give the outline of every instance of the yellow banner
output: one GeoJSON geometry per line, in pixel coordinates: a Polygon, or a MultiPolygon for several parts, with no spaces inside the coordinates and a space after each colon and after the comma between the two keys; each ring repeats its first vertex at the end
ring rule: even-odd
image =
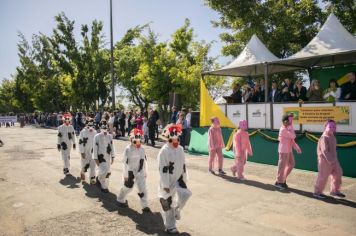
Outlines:
{"type": "Polygon", "coordinates": [[[335,120],[339,124],[343,124],[350,125],[350,106],[329,106],[327,107],[284,107],[284,114],[288,114],[293,113],[294,117],[294,122],[301,124],[323,124],[329,119],[335,120]]]}
{"type": "Polygon", "coordinates": [[[219,118],[221,127],[225,127],[236,128],[236,125],[233,124],[231,120],[227,118],[223,112],[220,109],[214,102],[212,98],[211,98],[205,85],[203,81],[201,79],[200,84],[200,125],[201,127],[206,126],[210,126],[211,124],[211,120],[209,120],[213,117],[217,117],[219,118]]]}

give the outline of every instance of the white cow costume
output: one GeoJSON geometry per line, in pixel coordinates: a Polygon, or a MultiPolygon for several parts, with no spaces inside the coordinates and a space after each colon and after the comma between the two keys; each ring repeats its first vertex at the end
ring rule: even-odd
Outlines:
{"type": "Polygon", "coordinates": [[[85,173],[86,173],[88,169],[90,169],[89,176],[90,182],[91,184],[95,184],[96,171],[96,164],[93,158],[92,159],[94,137],[97,133],[94,127],[94,120],[89,118],[86,122],[86,127],[84,127],[80,133],[79,138],[79,146],[81,157],[81,177],[82,181],[85,181],[85,173]]]}
{"type": "Polygon", "coordinates": [[[108,131],[108,124],[104,119],[100,124],[101,132],[95,135],[94,139],[93,148],[94,155],[93,157],[98,167],[98,172],[97,183],[100,184],[102,192],[108,193],[109,178],[111,174],[110,167],[114,160],[115,154],[112,138],[108,131]]]}
{"type": "Polygon", "coordinates": [[[124,183],[119,192],[117,199],[118,203],[120,207],[128,207],[127,196],[132,190],[134,185],[134,180],[136,180],[138,191],[138,195],[140,199],[142,210],[144,212],[151,212],[148,206],[147,195],[146,180],[146,176],[147,168],[146,166],[147,162],[144,149],[141,146],[141,139],[144,133],[140,130],[135,128],[131,131],[130,136],[130,140],[131,142],[126,148],[123,155],[123,175],[124,183]]]}
{"type": "Polygon", "coordinates": [[[70,156],[72,145],[74,150],[76,147],[75,136],[74,129],[72,125],[70,125],[71,115],[69,114],[64,114],[63,118],[64,122],[65,123],[58,127],[58,131],[57,148],[61,153],[63,162],[63,170],[64,174],[68,175],[69,174],[70,164],[70,156]]]}
{"type": "Polygon", "coordinates": [[[179,144],[179,139],[182,129],[181,125],[171,125],[166,128],[165,132],[169,139],[167,143],[162,147],[158,155],[158,161],[160,177],[159,194],[160,202],[162,206],[162,216],[167,233],[177,233],[176,224],[176,220],[180,220],[180,212],[192,194],[190,190],[188,189],[186,184],[187,176],[185,162],[185,156],[183,148],[179,144]]]}

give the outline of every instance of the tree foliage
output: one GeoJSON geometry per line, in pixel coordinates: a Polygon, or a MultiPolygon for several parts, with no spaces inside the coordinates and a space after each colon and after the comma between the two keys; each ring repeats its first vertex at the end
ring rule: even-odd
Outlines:
{"type": "MultiPolygon", "coordinates": [[[[254,33],[256,34],[272,53],[281,58],[287,57],[297,52],[309,43],[312,38],[316,35],[320,27],[325,21],[328,15],[332,12],[337,16],[344,25],[352,34],[356,34],[356,7],[355,0],[325,0],[321,1],[313,0],[256,0],[248,1],[226,0],[205,0],[206,4],[219,13],[221,18],[213,22],[213,26],[222,28],[227,30],[219,36],[225,44],[222,49],[222,55],[237,57],[254,33]]],[[[285,77],[300,79],[300,75],[292,72],[288,72],[273,76],[275,80],[280,80],[285,77]]]]}

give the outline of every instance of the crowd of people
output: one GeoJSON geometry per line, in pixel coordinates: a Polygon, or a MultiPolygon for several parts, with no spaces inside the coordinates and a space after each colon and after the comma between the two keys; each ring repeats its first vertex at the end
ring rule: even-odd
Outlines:
{"type": "MultiPolygon", "coordinates": [[[[105,111],[103,112],[98,111],[96,112],[68,112],[71,116],[71,123],[77,136],[85,126],[85,122],[87,118],[93,118],[96,125],[96,129],[99,129],[99,124],[102,119],[107,120],[109,128],[109,133],[113,134],[113,138],[127,137],[132,129],[136,128],[143,131],[144,135],[144,142],[153,146],[155,146],[155,141],[159,139],[159,135],[163,128],[163,123],[160,118],[159,112],[155,109],[151,109],[141,111],[139,110],[133,110],[126,111],[124,110],[112,112],[105,111]]],[[[31,114],[22,113],[17,115],[21,127],[28,125],[39,125],[43,127],[58,127],[63,124],[63,119],[65,112],[57,112],[53,113],[47,112],[35,112],[31,114]]],[[[179,144],[185,148],[186,143],[189,143],[189,135],[191,127],[191,115],[192,109],[182,109],[178,111],[176,106],[172,106],[167,123],[180,124],[183,126],[182,137],[179,144]]]]}
{"type": "MultiPolygon", "coordinates": [[[[330,80],[327,88],[322,91],[318,80],[312,80],[308,89],[303,84],[303,80],[298,80],[293,84],[289,78],[285,78],[280,87],[276,81],[272,81],[268,96],[268,102],[299,102],[303,101],[318,102],[332,102],[352,100],[356,100],[356,72],[353,71],[347,74],[348,82],[345,83],[340,87],[335,79],[330,80]]],[[[265,102],[265,83],[264,79],[254,82],[250,78],[242,89],[239,84],[235,84],[231,96],[233,103],[248,103],[265,102]]]]}

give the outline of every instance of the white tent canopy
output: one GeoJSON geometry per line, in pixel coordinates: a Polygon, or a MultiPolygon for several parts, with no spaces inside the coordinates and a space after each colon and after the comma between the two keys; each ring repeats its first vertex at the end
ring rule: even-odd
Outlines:
{"type": "Polygon", "coordinates": [[[338,64],[356,63],[356,38],[345,29],[334,14],[330,14],[328,18],[316,36],[301,50],[290,57],[272,62],[275,65],[284,65],[288,66],[292,65],[307,68],[318,66],[326,66],[338,64]]]}
{"type": "MultiPolygon", "coordinates": [[[[279,60],[275,55],[271,53],[255,34],[254,34],[243,50],[239,55],[233,62],[226,66],[220,69],[202,73],[208,75],[236,76],[252,76],[263,75],[265,72],[265,65],[266,63],[279,60]]],[[[273,66],[268,68],[268,74],[270,74],[288,70],[289,69],[285,67],[273,66]]]]}

